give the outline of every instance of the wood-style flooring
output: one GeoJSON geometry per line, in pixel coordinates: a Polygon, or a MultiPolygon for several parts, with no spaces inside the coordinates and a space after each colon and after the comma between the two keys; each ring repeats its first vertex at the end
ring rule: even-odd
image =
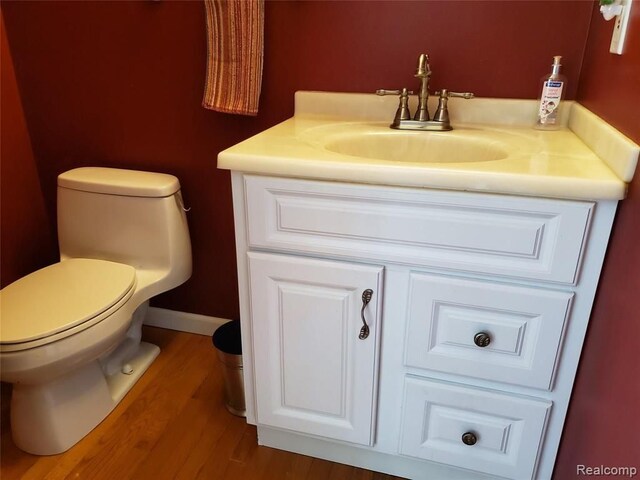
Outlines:
{"type": "Polygon", "coordinates": [[[246,424],[244,420],[228,413],[222,402],[222,374],[209,337],[156,328],[144,327],[144,339],[161,347],[161,354],[115,410],[93,431],[68,451],[56,456],[38,457],[20,451],[12,444],[9,421],[10,385],[2,384],[0,475],[2,480],[26,479],[141,480],[198,480],[202,479],[255,480],[391,480],[395,477],[256,445],[256,428],[246,424]]]}

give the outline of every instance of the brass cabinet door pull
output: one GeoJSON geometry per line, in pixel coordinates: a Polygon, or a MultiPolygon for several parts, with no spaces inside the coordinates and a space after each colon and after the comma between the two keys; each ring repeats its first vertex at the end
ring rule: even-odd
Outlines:
{"type": "Polygon", "coordinates": [[[360,330],[359,336],[358,338],[362,340],[366,339],[369,336],[370,330],[365,318],[364,311],[366,307],[371,300],[373,294],[373,290],[369,289],[363,290],[362,299],[361,317],[363,324],[360,330]]]}

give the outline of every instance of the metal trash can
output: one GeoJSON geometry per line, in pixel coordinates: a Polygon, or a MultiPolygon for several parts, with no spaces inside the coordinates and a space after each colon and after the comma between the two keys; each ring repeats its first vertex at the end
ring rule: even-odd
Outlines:
{"type": "Polygon", "coordinates": [[[219,360],[223,367],[224,395],[225,405],[228,411],[233,414],[242,417],[246,416],[243,376],[243,368],[240,324],[239,320],[234,320],[224,324],[217,328],[212,337],[212,341],[216,351],[219,360]]]}

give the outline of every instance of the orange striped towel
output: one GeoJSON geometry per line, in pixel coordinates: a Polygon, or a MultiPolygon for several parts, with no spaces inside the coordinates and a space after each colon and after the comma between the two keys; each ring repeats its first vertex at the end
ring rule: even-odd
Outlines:
{"type": "Polygon", "coordinates": [[[263,57],[264,0],[204,0],[206,13],[208,50],[206,83],[203,101],[203,107],[221,112],[257,116],[262,79],[263,57]]]}

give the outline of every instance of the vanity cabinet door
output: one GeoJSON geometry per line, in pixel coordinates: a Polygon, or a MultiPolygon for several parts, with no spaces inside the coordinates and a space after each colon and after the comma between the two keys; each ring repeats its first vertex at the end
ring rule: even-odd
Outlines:
{"type": "Polygon", "coordinates": [[[377,376],[377,356],[381,306],[383,267],[252,252],[248,254],[249,259],[252,325],[254,342],[257,420],[259,424],[365,445],[372,445],[373,437],[377,376]],[[369,326],[368,338],[361,338],[362,313],[369,326]],[[370,301],[363,307],[363,292],[370,289],[372,293],[370,301]]]}

